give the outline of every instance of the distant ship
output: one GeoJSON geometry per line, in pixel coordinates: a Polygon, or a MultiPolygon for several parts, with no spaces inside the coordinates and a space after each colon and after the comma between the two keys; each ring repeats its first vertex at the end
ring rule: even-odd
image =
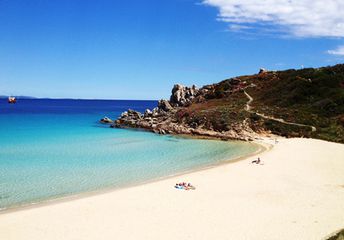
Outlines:
{"type": "Polygon", "coordinates": [[[17,101],[15,97],[10,97],[12,96],[8,97],[8,103],[13,104],[17,102],[15,101],[17,101]]]}

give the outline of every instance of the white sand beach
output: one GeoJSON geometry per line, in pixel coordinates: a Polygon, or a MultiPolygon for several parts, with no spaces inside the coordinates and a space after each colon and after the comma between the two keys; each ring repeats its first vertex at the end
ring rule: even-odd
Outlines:
{"type": "Polygon", "coordinates": [[[33,239],[37,240],[116,239],[136,240],[141,239],[173,240],[193,239],[197,240],[222,239],[296,240],[323,239],[331,233],[344,227],[344,145],[311,139],[281,139],[272,149],[259,155],[264,164],[258,165],[251,163],[257,156],[247,158],[241,161],[138,186],[82,198],[68,201],[63,201],[27,209],[0,214],[0,239],[7,240],[33,239]],[[198,189],[187,191],[174,189],[174,183],[182,181],[191,182],[198,189]]]}

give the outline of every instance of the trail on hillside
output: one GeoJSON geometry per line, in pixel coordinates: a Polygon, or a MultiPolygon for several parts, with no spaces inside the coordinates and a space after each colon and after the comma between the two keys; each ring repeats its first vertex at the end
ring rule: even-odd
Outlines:
{"type": "Polygon", "coordinates": [[[285,121],[284,119],[276,118],[271,116],[267,116],[263,114],[256,112],[252,111],[251,108],[250,104],[252,103],[253,99],[245,90],[244,93],[247,97],[249,99],[247,103],[246,102],[245,110],[250,113],[254,113],[261,117],[265,119],[267,119],[279,122],[285,124],[297,126],[304,127],[310,127],[312,132],[314,132],[317,130],[315,126],[308,125],[297,123],[285,121]]]}

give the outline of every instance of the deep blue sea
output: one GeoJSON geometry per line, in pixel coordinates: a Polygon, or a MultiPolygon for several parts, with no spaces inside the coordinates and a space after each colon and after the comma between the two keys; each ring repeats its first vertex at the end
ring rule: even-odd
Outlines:
{"type": "Polygon", "coordinates": [[[81,193],[129,186],[224,162],[257,151],[260,147],[250,143],[192,139],[169,136],[164,136],[142,131],[122,129],[113,129],[99,123],[99,119],[106,116],[114,119],[129,108],[143,112],[147,108],[152,109],[157,105],[157,101],[93,100],[63,100],[35,99],[29,100],[21,99],[15,104],[8,104],[6,99],[0,99],[0,209],[16,207],[81,193]]]}

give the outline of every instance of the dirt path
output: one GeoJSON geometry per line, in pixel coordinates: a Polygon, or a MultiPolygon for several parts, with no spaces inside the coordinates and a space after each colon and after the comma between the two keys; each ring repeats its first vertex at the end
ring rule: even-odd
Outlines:
{"type": "Polygon", "coordinates": [[[248,101],[246,104],[245,109],[247,112],[254,113],[261,117],[265,119],[273,120],[278,122],[290,125],[298,126],[303,127],[310,127],[312,132],[315,132],[317,130],[315,126],[308,125],[291,122],[285,121],[284,119],[276,118],[275,118],[271,116],[267,116],[263,114],[256,112],[252,111],[250,105],[253,100],[253,99],[245,90],[244,92],[245,94],[249,100],[248,101]]]}

